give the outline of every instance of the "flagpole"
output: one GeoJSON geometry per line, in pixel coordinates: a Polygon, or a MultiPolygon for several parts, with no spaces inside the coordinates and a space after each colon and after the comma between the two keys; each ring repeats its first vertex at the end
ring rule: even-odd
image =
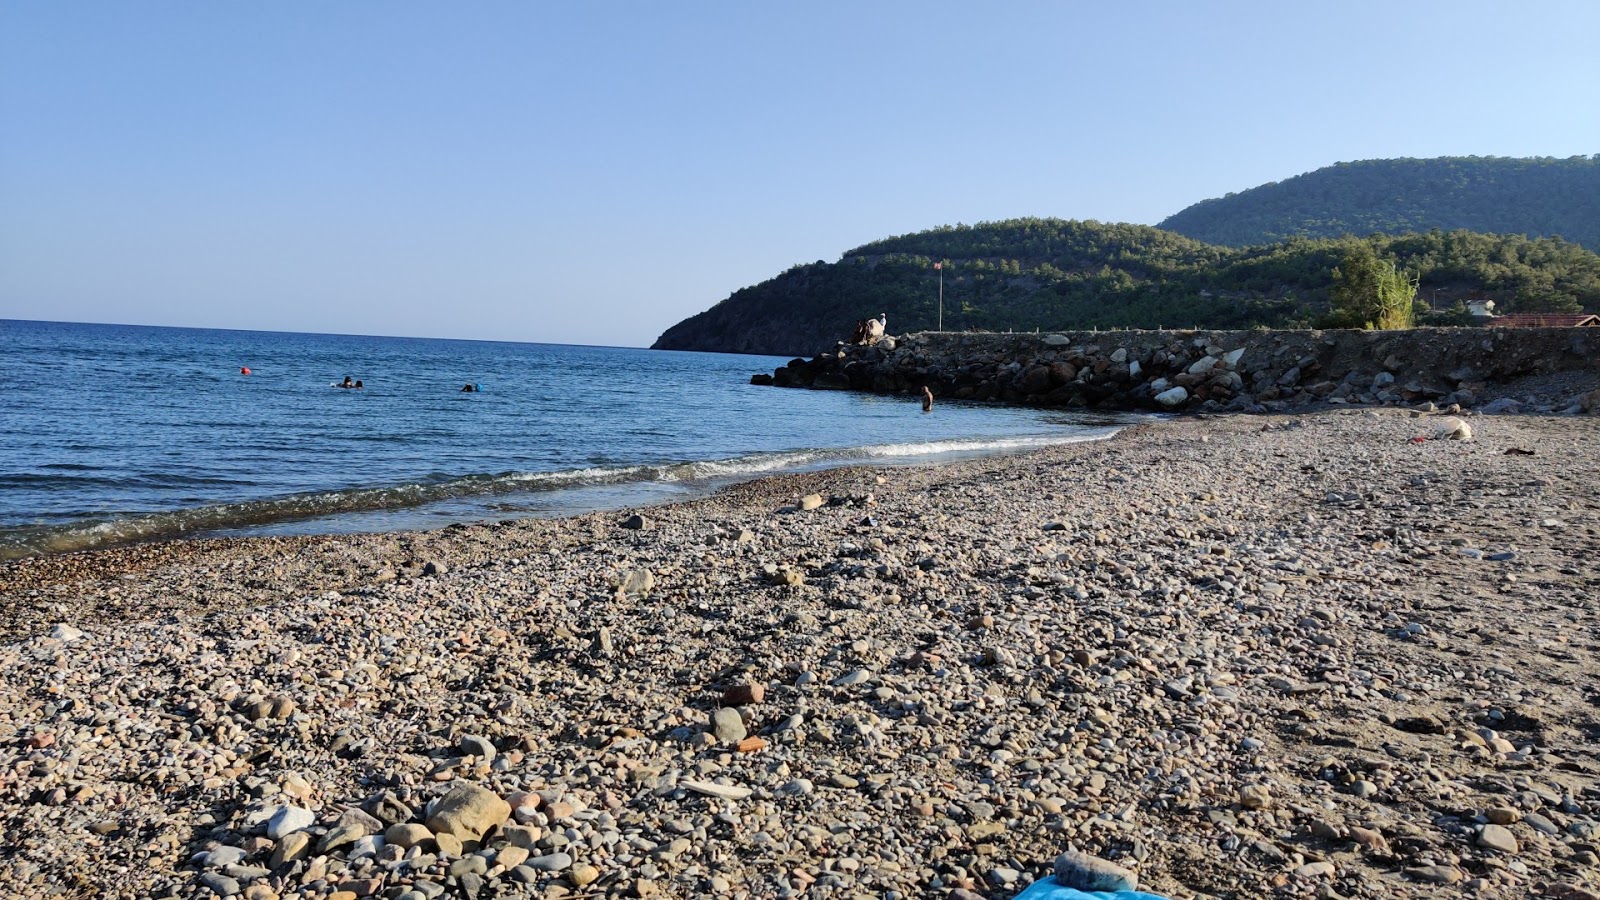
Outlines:
{"type": "Polygon", "coordinates": [[[936,263],[935,267],[939,274],[938,301],[938,331],[942,333],[942,262],[936,263]]]}

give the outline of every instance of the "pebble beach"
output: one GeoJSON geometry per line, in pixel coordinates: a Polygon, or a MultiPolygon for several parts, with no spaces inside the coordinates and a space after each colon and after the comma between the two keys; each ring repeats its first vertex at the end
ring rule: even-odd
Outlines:
{"type": "Polygon", "coordinates": [[[1088,853],[1136,873],[1140,889],[1169,897],[1600,898],[1600,416],[1465,416],[1470,440],[1436,439],[1445,417],[1389,408],[1270,416],[1185,418],[1129,427],[1109,440],[919,468],[851,468],[762,479],[683,505],[392,534],[167,542],[0,564],[5,643],[0,648],[0,895],[11,897],[478,898],[682,897],[1009,898],[1045,876],[1063,851],[1088,853]]]}

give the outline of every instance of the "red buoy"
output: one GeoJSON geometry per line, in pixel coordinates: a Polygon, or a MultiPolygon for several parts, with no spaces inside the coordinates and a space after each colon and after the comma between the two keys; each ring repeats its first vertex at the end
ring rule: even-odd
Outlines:
{"type": "Polygon", "coordinates": [[[251,370],[247,367],[241,367],[240,372],[241,375],[245,375],[247,376],[251,374],[251,370]]]}

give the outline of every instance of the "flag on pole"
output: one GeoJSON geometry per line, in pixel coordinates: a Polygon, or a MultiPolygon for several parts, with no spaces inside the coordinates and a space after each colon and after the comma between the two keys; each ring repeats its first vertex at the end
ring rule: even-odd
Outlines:
{"type": "Polygon", "coordinates": [[[935,262],[933,267],[937,270],[940,270],[942,266],[942,262],[935,262]]]}

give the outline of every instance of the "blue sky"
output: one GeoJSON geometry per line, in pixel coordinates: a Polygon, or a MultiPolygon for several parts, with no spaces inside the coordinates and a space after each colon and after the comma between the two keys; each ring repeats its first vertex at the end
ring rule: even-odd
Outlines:
{"type": "Polygon", "coordinates": [[[1194,202],[1350,159],[1443,155],[1568,156],[1600,153],[1600,2],[1093,3],[581,3],[0,1],[0,317],[644,346],[673,323],[798,262],[833,260],[855,244],[933,226],[1032,215],[1152,224],[1194,202]]]}

